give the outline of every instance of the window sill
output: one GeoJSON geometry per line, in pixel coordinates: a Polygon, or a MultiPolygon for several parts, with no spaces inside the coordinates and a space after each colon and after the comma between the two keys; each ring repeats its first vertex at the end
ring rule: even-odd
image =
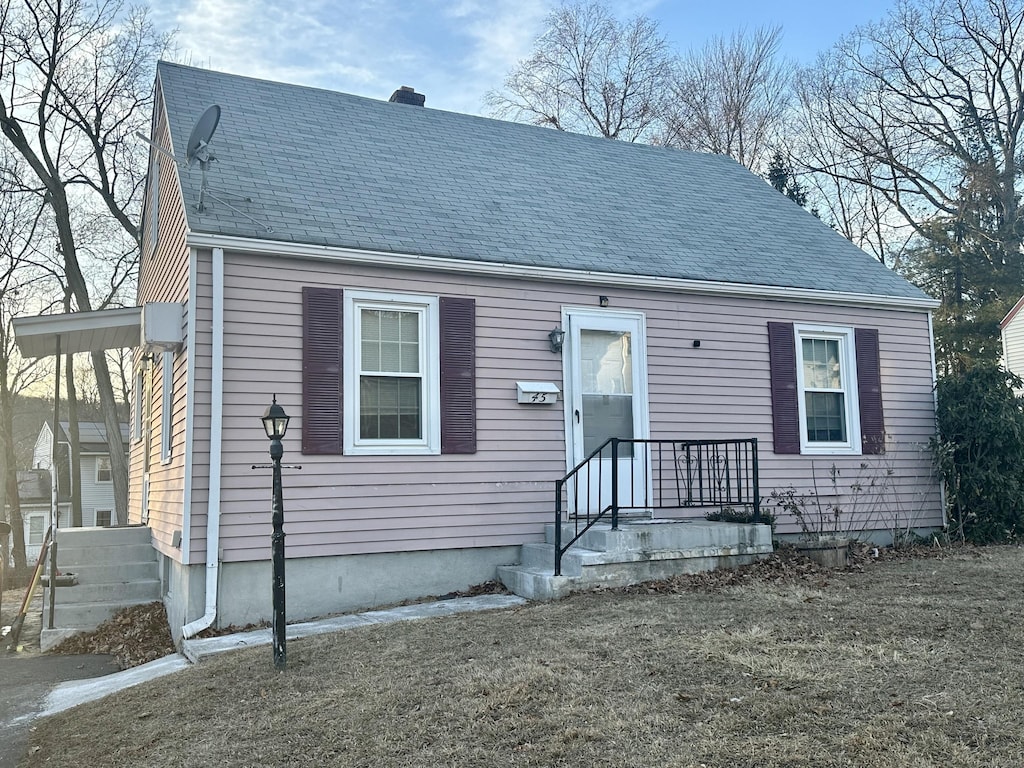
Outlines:
{"type": "Polygon", "coordinates": [[[364,455],[386,456],[425,455],[440,455],[440,450],[431,446],[413,446],[391,445],[373,446],[361,445],[345,446],[344,454],[353,456],[364,455]]]}
{"type": "Polygon", "coordinates": [[[802,445],[800,451],[801,455],[808,455],[812,456],[819,455],[833,455],[852,456],[861,455],[862,451],[858,448],[847,445],[802,445]]]}

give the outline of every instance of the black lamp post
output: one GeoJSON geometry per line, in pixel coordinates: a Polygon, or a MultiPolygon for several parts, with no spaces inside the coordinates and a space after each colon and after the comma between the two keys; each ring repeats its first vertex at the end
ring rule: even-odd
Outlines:
{"type": "Polygon", "coordinates": [[[273,476],[272,523],[272,571],[273,629],[272,642],[275,668],[282,669],[286,666],[285,572],[285,535],[283,529],[283,502],[281,472],[281,461],[283,454],[283,446],[282,441],[287,429],[289,417],[281,406],[277,404],[275,394],[272,403],[267,409],[262,419],[264,429],[270,441],[270,456],[272,460],[273,476]]]}

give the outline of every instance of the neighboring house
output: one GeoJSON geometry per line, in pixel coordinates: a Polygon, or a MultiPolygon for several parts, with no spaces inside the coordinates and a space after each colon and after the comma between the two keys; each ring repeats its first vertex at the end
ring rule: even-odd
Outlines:
{"type": "MultiPolygon", "coordinates": [[[[540,542],[553,516],[553,485],[608,435],[664,440],[758,438],[761,494],[771,512],[770,492],[788,488],[845,506],[850,526],[881,532],[943,525],[939,488],[925,445],[934,432],[932,300],[727,157],[624,143],[424,108],[407,88],[387,102],[160,63],[151,138],[163,151],[151,151],[138,303],[180,302],[183,344],[154,355],[139,351],[132,425],[130,507],[133,522],[147,521],[162,562],[165,598],[175,633],[266,618],[270,612],[270,472],[261,416],[274,395],[292,418],[284,444],[284,497],[289,619],[450,591],[494,578],[496,565],[518,562],[520,544],[540,542]],[[185,163],[192,126],[213,103],[224,110],[209,147],[217,161],[185,163]],[[529,392],[556,388],[561,394],[541,405],[520,402],[517,381],[529,392]],[[548,335],[557,327],[565,332],[564,348],[553,354],[548,335]]],[[[780,514],[779,533],[798,532],[794,516],[780,514]]],[[[644,451],[638,450],[630,465],[644,482],[644,451]]]]}
{"type": "MultiPolygon", "coordinates": [[[[80,464],[81,474],[79,479],[82,503],[82,526],[108,527],[116,523],[110,456],[106,438],[106,428],[103,423],[79,422],[80,464]]],[[[33,452],[33,469],[52,470],[52,424],[44,423],[37,438],[33,452]]],[[[70,477],[69,422],[59,422],[58,444],[65,465],[57,470],[62,494],[70,498],[70,488],[65,488],[66,478],[70,477]]],[[[121,433],[126,445],[128,440],[128,424],[121,424],[121,433]]],[[[61,516],[58,527],[71,526],[71,518],[61,516]]]]}
{"type": "MultiPolygon", "coordinates": [[[[1002,347],[1002,360],[1004,368],[1020,377],[1024,378],[1024,316],[1021,312],[1024,307],[1024,296],[1013,307],[1000,322],[1000,327],[1002,347]]],[[[1024,390],[1018,390],[1018,394],[1024,395],[1024,390]]]]}
{"type": "MultiPolygon", "coordinates": [[[[20,508],[24,526],[24,537],[27,563],[34,565],[39,555],[51,517],[52,499],[51,475],[48,469],[17,470],[17,478],[20,508]]],[[[64,525],[68,519],[69,503],[70,497],[62,487],[58,500],[59,524],[64,525]]]]}

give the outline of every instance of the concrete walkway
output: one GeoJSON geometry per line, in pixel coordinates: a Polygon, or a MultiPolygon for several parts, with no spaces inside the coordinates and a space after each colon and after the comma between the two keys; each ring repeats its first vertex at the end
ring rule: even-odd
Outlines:
{"type": "MultiPolygon", "coordinates": [[[[48,716],[136,685],[170,674],[206,660],[217,654],[271,643],[271,630],[267,628],[250,632],[210,638],[183,641],[182,654],[175,654],[125,671],[88,680],[78,680],[60,683],[50,691],[37,715],[48,716]]],[[[345,615],[312,622],[288,625],[287,632],[288,640],[373,625],[440,617],[464,613],[508,608],[526,604],[526,599],[512,595],[481,595],[481,596],[429,602],[376,611],[345,615]]],[[[0,722],[0,733],[5,724],[0,722]]]]}

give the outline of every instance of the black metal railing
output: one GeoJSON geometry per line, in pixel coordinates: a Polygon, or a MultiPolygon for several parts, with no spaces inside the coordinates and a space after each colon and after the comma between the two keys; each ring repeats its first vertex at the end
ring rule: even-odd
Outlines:
{"type": "Polygon", "coordinates": [[[693,508],[749,508],[752,521],[760,522],[757,438],[725,440],[649,440],[609,438],[555,484],[555,575],[560,575],[562,558],[566,551],[600,520],[608,519],[613,530],[618,530],[620,513],[626,510],[654,511],[693,508]],[[574,525],[571,539],[563,544],[563,526],[567,505],[574,525]],[[631,460],[620,471],[620,458],[631,460]]]}

